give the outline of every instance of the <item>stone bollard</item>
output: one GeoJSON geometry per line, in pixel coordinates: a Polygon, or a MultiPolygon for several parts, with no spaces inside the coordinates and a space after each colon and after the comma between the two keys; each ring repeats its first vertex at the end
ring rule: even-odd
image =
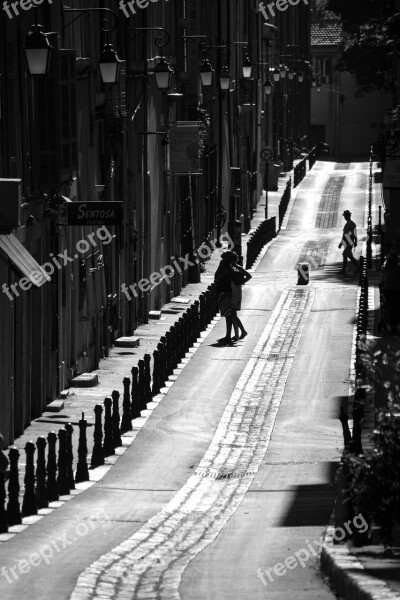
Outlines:
{"type": "Polygon", "coordinates": [[[172,338],[171,334],[168,330],[165,334],[167,349],[166,355],[167,371],[168,376],[173,374],[173,361],[172,357],[173,353],[172,338]]]}
{"type": "Polygon", "coordinates": [[[177,347],[177,333],[175,324],[173,324],[170,329],[171,345],[171,358],[172,368],[173,370],[177,367],[179,360],[178,362],[177,347]]]}
{"type": "Polygon", "coordinates": [[[159,353],[159,371],[158,375],[159,379],[159,384],[160,388],[161,388],[165,386],[165,377],[164,373],[165,369],[164,358],[164,345],[161,341],[157,346],[157,349],[159,353]]]}
{"type": "Polygon", "coordinates": [[[210,287],[212,298],[212,319],[218,312],[218,288],[216,283],[212,283],[210,287]]]}
{"type": "Polygon", "coordinates": [[[45,454],[47,443],[45,437],[41,436],[37,438],[36,446],[37,448],[36,478],[36,490],[37,508],[48,508],[48,500],[46,482],[46,458],[45,454]]]}
{"type": "Polygon", "coordinates": [[[174,348],[174,365],[176,369],[181,361],[180,346],[180,331],[179,320],[174,324],[173,328],[174,348]]]}
{"type": "Polygon", "coordinates": [[[104,464],[104,452],[102,442],[103,438],[102,425],[102,415],[103,409],[101,405],[97,404],[94,408],[95,415],[94,438],[94,444],[92,452],[91,461],[91,469],[104,464]]]}
{"type": "Polygon", "coordinates": [[[160,352],[156,349],[153,353],[153,367],[152,390],[152,396],[155,396],[159,394],[161,390],[160,381],[160,352]]]}
{"type": "Polygon", "coordinates": [[[35,490],[34,456],[35,450],[35,446],[33,441],[27,442],[25,447],[26,459],[26,467],[24,480],[25,490],[23,499],[22,514],[24,516],[34,515],[37,514],[37,504],[35,490]]]}
{"type": "Polygon", "coordinates": [[[147,409],[146,401],[145,396],[145,364],[143,358],[138,361],[139,374],[138,377],[138,395],[139,407],[141,411],[147,409]]]}
{"type": "Polygon", "coordinates": [[[151,382],[151,370],[150,366],[151,362],[151,358],[150,354],[146,353],[143,358],[144,362],[144,385],[145,383],[144,395],[146,404],[152,401],[151,382]]]}
{"type": "Polygon", "coordinates": [[[167,370],[168,370],[166,356],[167,358],[167,342],[165,336],[161,336],[160,341],[160,342],[157,347],[160,351],[160,343],[162,348],[161,353],[161,362],[162,382],[162,386],[160,387],[165,387],[165,384],[168,379],[168,375],[167,370]]]}
{"type": "Polygon", "coordinates": [[[56,476],[57,471],[56,452],[56,446],[57,436],[55,432],[49,432],[47,437],[48,447],[47,474],[47,496],[49,502],[53,501],[57,501],[59,498],[58,486],[56,476]]]}
{"type": "Polygon", "coordinates": [[[4,452],[5,442],[3,437],[0,433],[0,533],[7,533],[8,529],[7,518],[7,514],[5,508],[6,497],[5,480],[5,473],[7,469],[9,464],[9,460],[4,452]]]}
{"type": "Polygon", "coordinates": [[[177,324],[179,328],[178,331],[179,335],[178,336],[178,347],[179,363],[185,355],[184,346],[184,321],[182,315],[178,320],[177,324]]]}
{"type": "Polygon", "coordinates": [[[112,417],[113,429],[112,427],[113,435],[113,444],[114,448],[122,446],[122,441],[120,433],[120,424],[119,405],[119,401],[120,393],[114,389],[111,395],[112,396],[112,400],[113,410],[112,417]]]}
{"type": "Polygon", "coordinates": [[[70,491],[68,479],[67,449],[67,433],[65,429],[59,429],[58,436],[59,443],[58,454],[58,464],[57,462],[58,471],[57,482],[60,496],[63,495],[68,495],[70,491]]]}
{"type": "Polygon", "coordinates": [[[206,330],[207,325],[206,321],[206,317],[205,296],[204,292],[202,292],[199,297],[200,309],[200,326],[202,331],[206,330]]]}
{"type": "Polygon", "coordinates": [[[8,533],[7,514],[5,507],[6,498],[5,479],[5,473],[0,471],[0,533],[8,533]]]}
{"type": "Polygon", "coordinates": [[[21,510],[20,509],[19,495],[20,489],[18,467],[18,462],[20,455],[19,450],[15,447],[11,447],[9,452],[10,468],[8,490],[7,519],[10,526],[22,524],[21,510]]]}
{"type": "Polygon", "coordinates": [[[82,412],[82,417],[79,423],[79,431],[80,429],[78,448],[78,459],[76,472],[75,477],[75,483],[89,481],[89,474],[87,462],[87,439],[86,435],[87,427],[87,422],[84,418],[84,412],[82,412]]]}
{"type": "Polygon", "coordinates": [[[190,345],[193,346],[193,345],[196,341],[195,322],[194,307],[192,304],[188,310],[189,316],[189,327],[190,341],[190,345]]]}
{"type": "Polygon", "coordinates": [[[181,344],[180,351],[181,359],[185,357],[187,349],[186,338],[186,318],[184,313],[180,318],[181,326],[181,335],[180,333],[181,344]]]}
{"type": "Polygon", "coordinates": [[[112,398],[106,397],[103,403],[105,408],[104,425],[104,438],[103,447],[104,457],[116,454],[115,451],[113,436],[113,422],[111,409],[112,407],[112,398]]]}
{"type": "Polygon", "coordinates": [[[73,448],[72,437],[74,429],[71,423],[65,424],[65,429],[67,433],[67,445],[66,449],[67,465],[67,470],[68,482],[70,490],[75,489],[75,483],[73,471],[73,448]]]}
{"type": "Polygon", "coordinates": [[[140,409],[139,405],[138,388],[138,368],[133,366],[131,370],[132,376],[131,399],[132,399],[131,406],[131,418],[134,419],[141,417],[140,409]]]}
{"type": "Polygon", "coordinates": [[[121,434],[132,430],[131,415],[130,390],[129,391],[130,385],[130,378],[124,378],[123,381],[124,390],[123,397],[123,412],[121,424],[121,434]]]}
{"type": "Polygon", "coordinates": [[[191,345],[190,342],[190,331],[189,316],[187,312],[183,314],[184,330],[183,328],[184,333],[183,337],[184,341],[184,357],[186,354],[189,350],[191,345]]]}
{"type": "Polygon", "coordinates": [[[194,303],[194,327],[196,342],[201,335],[200,323],[199,314],[200,305],[198,300],[197,299],[194,303]]]}

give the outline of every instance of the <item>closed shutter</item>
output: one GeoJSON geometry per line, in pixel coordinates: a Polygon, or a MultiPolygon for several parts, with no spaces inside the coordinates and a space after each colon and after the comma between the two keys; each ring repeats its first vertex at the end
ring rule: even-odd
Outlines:
{"type": "Polygon", "coordinates": [[[39,145],[37,151],[39,155],[37,171],[36,175],[38,188],[45,192],[53,192],[58,190],[63,181],[67,180],[77,169],[77,134],[75,52],[71,50],[60,50],[54,49],[49,72],[46,77],[38,79],[36,89],[37,96],[36,103],[36,115],[39,145]]]}
{"type": "Polygon", "coordinates": [[[38,150],[38,160],[37,187],[45,192],[57,189],[60,170],[59,151],[57,141],[59,138],[59,125],[57,112],[56,71],[56,61],[52,59],[49,71],[45,77],[38,78],[36,90],[37,92],[36,113],[39,145],[38,150]]]}
{"type": "Polygon", "coordinates": [[[62,154],[61,158],[62,170],[62,176],[69,176],[72,172],[77,170],[77,125],[76,102],[76,77],[75,68],[76,62],[75,51],[69,50],[59,50],[59,83],[60,103],[61,125],[61,136],[62,154]]]}

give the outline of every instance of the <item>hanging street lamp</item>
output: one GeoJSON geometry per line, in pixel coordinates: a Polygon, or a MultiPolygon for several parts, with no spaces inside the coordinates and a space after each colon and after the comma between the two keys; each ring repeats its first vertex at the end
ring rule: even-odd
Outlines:
{"type": "Polygon", "coordinates": [[[243,73],[243,77],[247,79],[249,79],[251,77],[252,69],[252,64],[250,60],[248,55],[246,55],[243,60],[242,67],[243,73]]]}
{"type": "Polygon", "coordinates": [[[211,64],[208,58],[205,57],[202,62],[200,69],[200,74],[201,82],[203,87],[206,88],[210,87],[212,85],[212,81],[214,69],[213,69],[211,64]]]}
{"type": "Polygon", "coordinates": [[[102,80],[104,85],[115,85],[117,82],[119,77],[120,65],[121,62],[117,55],[112,44],[109,43],[104,45],[103,49],[100,55],[99,63],[99,67],[102,80]]]}
{"type": "Polygon", "coordinates": [[[160,91],[165,91],[171,88],[173,70],[162,55],[159,62],[154,69],[154,73],[156,81],[157,86],[160,91]]]}
{"type": "Polygon", "coordinates": [[[229,91],[230,87],[231,79],[231,75],[229,71],[227,66],[225,65],[222,69],[222,70],[219,76],[219,82],[221,91],[225,91],[223,92],[229,91]]]}
{"type": "Polygon", "coordinates": [[[34,76],[46,75],[48,72],[52,48],[46,34],[42,31],[43,27],[37,24],[33,24],[28,34],[24,47],[24,51],[28,67],[29,75],[34,76]]]}
{"type": "Polygon", "coordinates": [[[272,84],[269,78],[265,81],[264,86],[264,91],[267,96],[271,95],[272,91],[272,84]]]}

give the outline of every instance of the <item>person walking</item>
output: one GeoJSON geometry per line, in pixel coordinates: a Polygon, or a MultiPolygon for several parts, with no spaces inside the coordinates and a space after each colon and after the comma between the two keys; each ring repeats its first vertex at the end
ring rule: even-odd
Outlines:
{"type": "Polygon", "coordinates": [[[387,321],[391,328],[393,333],[397,333],[397,327],[400,321],[400,274],[399,257],[395,251],[390,251],[381,270],[380,285],[386,307],[386,311],[387,321]]]}
{"type": "Polygon", "coordinates": [[[236,253],[232,252],[232,258],[231,267],[233,272],[232,283],[232,306],[231,310],[233,326],[235,334],[231,341],[235,342],[247,336],[247,332],[237,314],[237,310],[241,310],[242,292],[242,286],[253,277],[238,263],[238,257],[236,253]]]}
{"type": "Polygon", "coordinates": [[[218,340],[220,344],[233,346],[233,342],[231,335],[233,321],[232,316],[232,292],[233,270],[231,265],[234,260],[234,257],[232,252],[228,250],[222,253],[220,263],[215,274],[214,279],[217,284],[218,300],[218,304],[221,316],[225,317],[226,323],[226,333],[225,337],[218,340]]]}
{"type": "Polygon", "coordinates": [[[343,261],[342,268],[340,272],[345,275],[348,258],[356,267],[359,271],[359,265],[356,259],[353,254],[353,248],[357,248],[357,236],[356,225],[351,219],[351,213],[348,209],[343,212],[343,216],[346,222],[343,229],[343,236],[338,248],[344,248],[343,253],[343,261]]]}

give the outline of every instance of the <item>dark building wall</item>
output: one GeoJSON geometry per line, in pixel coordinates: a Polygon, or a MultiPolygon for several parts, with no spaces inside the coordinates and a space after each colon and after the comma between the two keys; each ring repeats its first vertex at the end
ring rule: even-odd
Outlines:
{"type": "MultiPolygon", "coordinates": [[[[275,93],[276,116],[273,120],[273,102],[264,98],[266,36],[271,38],[270,66],[273,52],[282,55],[287,44],[297,44],[296,57],[307,56],[307,13],[302,7],[293,8],[290,15],[276,15],[279,36],[267,34],[256,0],[184,0],[152,2],[127,18],[114,1],[74,0],[68,4],[75,9],[110,8],[117,13],[117,26],[109,35],[101,31],[101,15],[90,11],[88,18],[62,10],[61,2],[43,5],[10,20],[3,10],[0,15],[0,178],[20,178],[22,183],[21,224],[12,231],[41,266],[60,253],[76,259],[54,270],[50,281],[38,289],[33,288],[10,300],[4,293],[0,293],[0,428],[9,443],[64,389],[75,375],[96,368],[119,335],[132,335],[140,323],[147,321],[149,310],[159,308],[200,276],[199,267],[175,273],[173,279],[127,297],[120,288],[125,284],[128,289],[172,262],[172,257],[184,257],[227,230],[229,219],[239,219],[247,231],[262,189],[259,161],[260,148],[284,133],[307,134],[307,95],[295,100],[291,122],[283,94],[275,93]],[[201,175],[177,175],[169,171],[171,152],[167,130],[174,120],[203,121],[201,175]],[[123,201],[123,223],[108,227],[110,238],[99,240],[96,226],[67,226],[65,197],[73,202],[123,201]],[[50,73],[40,80],[28,77],[23,50],[25,38],[36,17],[52,41],[54,48],[50,73]],[[157,90],[152,73],[162,51],[154,42],[161,31],[137,31],[132,28],[165,28],[171,37],[162,52],[174,69],[174,91],[183,95],[170,96],[157,90]],[[120,82],[109,91],[102,85],[98,67],[100,51],[106,41],[111,42],[122,60],[120,82]],[[199,82],[199,66],[203,57],[198,39],[184,40],[184,36],[208,35],[213,46],[207,54],[215,70],[212,88],[203,91],[199,82]],[[225,63],[233,76],[230,92],[220,94],[217,76],[225,63]],[[253,66],[252,82],[242,85],[243,48],[247,46],[253,66]],[[237,197],[231,194],[231,167],[240,167],[243,181],[237,197]],[[90,243],[85,251],[77,251],[77,244],[91,238],[97,243],[90,243]]],[[[0,283],[19,283],[21,276],[4,252],[0,251],[0,283]]]]}

